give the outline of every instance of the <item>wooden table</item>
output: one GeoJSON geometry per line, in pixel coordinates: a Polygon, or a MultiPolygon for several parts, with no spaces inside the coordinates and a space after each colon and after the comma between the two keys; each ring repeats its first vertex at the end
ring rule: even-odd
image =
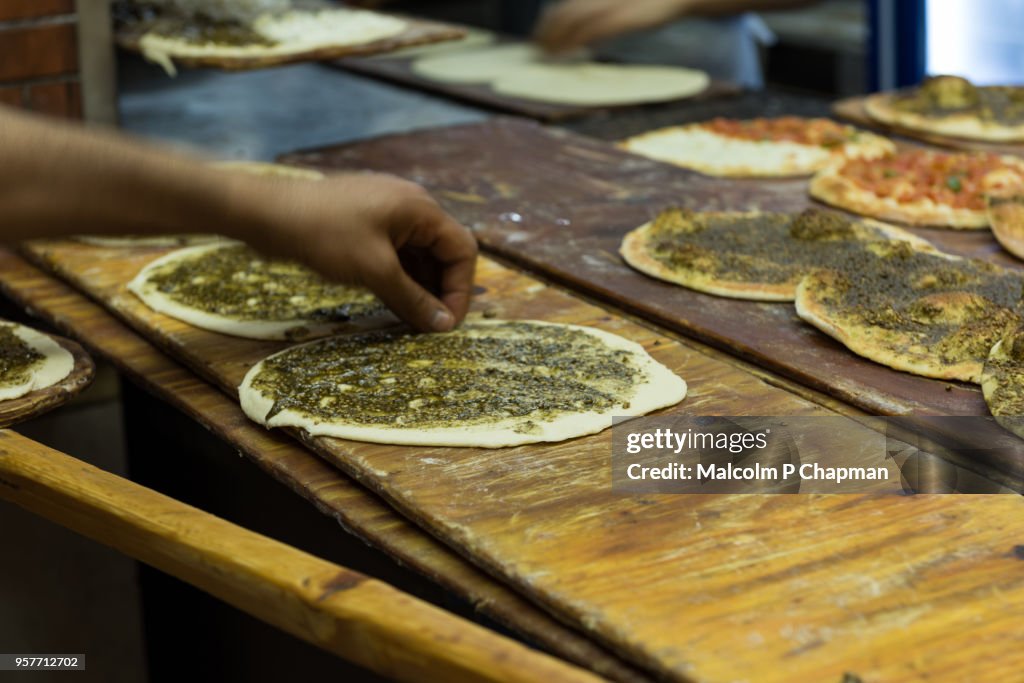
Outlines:
{"type": "MultiPolygon", "coordinates": [[[[368,486],[445,543],[540,606],[658,677],[686,681],[777,680],[838,680],[847,672],[865,680],[1006,680],[1024,666],[1017,616],[1024,605],[1024,578],[1018,546],[1024,544],[1024,504],[1017,496],[901,496],[870,494],[839,496],[694,495],[618,496],[610,492],[607,433],[557,444],[498,450],[397,447],[301,437],[308,447],[368,486]]],[[[657,358],[690,381],[690,396],[669,414],[835,415],[818,405],[776,387],[730,363],[485,260],[480,270],[478,306],[504,317],[534,317],[599,326],[641,341],[657,358]]],[[[68,243],[38,243],[31,248],[34,256],[170,353],[230,393],[251,362],[278,346],[205,333],[151,312],[124,290],[125,277],[161,253],[157,250],[111,253],[68,243]]]]}
{"type": "Polygon", "coordinates": [[[233,401],[166,356],[100,306],[72,288],[25,261],[9,250],[0,249],[0,292],[35,316],[75,337],[137,385],[197,421],[217,437],[233,445],[262,470],[339,523],[341,527],[382,551],[399,563],[417,571],[474,606],[482,614],[519,633],[525,639],[565,659],[583,665],[611,680],[638,683],[649,680],[645,675],[539,609],[508,588],[495,581],[399,515],[381,499],[288,438],[252,424],[233,401]]]}

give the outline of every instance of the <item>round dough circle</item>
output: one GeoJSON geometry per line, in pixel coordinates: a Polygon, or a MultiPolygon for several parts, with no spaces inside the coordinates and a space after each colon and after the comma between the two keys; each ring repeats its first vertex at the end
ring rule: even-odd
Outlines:
{"type": "Polygon", "coordinates": [[[0,323],[0,327],[10,328],[17,337],[43,357],[42,362],[29,370],[26,380],[17,384],[7,385],[0,385],[0,401],[16,399],[35,391],[47,388],[65,379],[74,370],[74,360],[73,355],[48,336],[24,326],[12,323],[0,323]]]}
{"type": "MultiPolygon", "coordinates": [[[[460,335],[488,336],[488,328],[500,328],[509,324],[536,327],[554,327],[581,332],[594,338],[605,350],[625,352],[640,378],[632,387],[632,391],[610,408],[583,412],[561,412],[547,419],[529,415],[496,419],[492,422],[469,423],[459,427],[405,427],[390,425],[368,425],[342,419],[325,422],[297,410],[285,409],[268,418],[276,400],[253,387],[254,382],[270,360],[302,348],[331,343],[331,339],[315,341],[274,354],[249,370],[239,388],[241,407],[251,419],[268,427],[298,427],[315,436],[328,436],[368,442],[407,445],[475,447],[496,448],[530,443],[559,441],[599,432],[611,426],[613,416],[637,416],[678,403],[686,396],[686,381],[652,358],[639,344],[602,330],[581,326],[533,321],[481,320],[469,323],[443,336],[460,335]],[[523,430],[525,423],[532,423],[532,429],[523,430]]],[[[494,392],[502,392],[501,386],[493,386],[494,392]]],[[[395,382],[404,383],[403,377],[396,377],[395,382]]]]}
{"type": "Polygon", "coordinates": [[[678,67],[604,64],[592,63],[538,64],[507,72],[496,79],[491,87],[498,93],[523,99],[536,100],[559,104],[589,106],[609,106],[668,101],[696,95],[707,88],[710,80],[705,72],[678,67]]]}

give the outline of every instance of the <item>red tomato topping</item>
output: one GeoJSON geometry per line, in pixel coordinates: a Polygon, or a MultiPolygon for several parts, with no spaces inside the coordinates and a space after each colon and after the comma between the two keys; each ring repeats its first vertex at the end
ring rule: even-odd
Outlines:
{"type": "Polygon", "coordinates": [[[703,127],[711,131],[725,136],[758,141],[786,141],[809,145],[830,147],[844,144],[850,137],[849,128],[827,119],[818,118],[810,119],[793,116],[786,116],[775,118],[759,118],[747,120],[728,119],[719,117],[704,123],[703,127]]]}

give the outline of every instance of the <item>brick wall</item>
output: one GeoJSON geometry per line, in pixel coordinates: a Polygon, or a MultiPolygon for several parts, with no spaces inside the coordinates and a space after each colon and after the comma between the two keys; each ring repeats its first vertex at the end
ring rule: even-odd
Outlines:
{"type": "Polygon", "coordinates": [[[0,102],[32,110],[64,117],[82,118],[81,82],[78,63],[77,22],[74,0],[0,0],[0,102]]]}

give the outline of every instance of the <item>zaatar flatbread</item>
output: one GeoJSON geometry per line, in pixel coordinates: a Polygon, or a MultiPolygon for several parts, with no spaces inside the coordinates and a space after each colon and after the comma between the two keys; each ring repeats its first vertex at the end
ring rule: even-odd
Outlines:
{"type": "Polygon", "coordinates": [[[672,209],[660,214],[655,220],[628,233],[619,251],[629,265],[650,276],[716,296],[766,301],[793,301],[799,281],[813,269],[841,263],[853,252],[863,249],[865,243],[889,240],[902,240],[921,250],[933,249],[929,243],[900,229],[873,221],[853,221],[837,213],[811,209],[799,214],[752,212],[700,212],[672,209]]]}
{"type": "Polygon", "coordinates": [[[875,94],[865,99],[865,108],[870,117],[879,122],[929,134],[994,142],[1013,142],[1024,141],[1024,87],[1004,86],[975,86],[965,79],[953,76],[938,76],[926,80],[922,85],[893,92],[875,94]]]}
{"type": "Polygon", "coordinates": [[[1018,325],[1009,329],[990,351],[981,378],[981,385],[983,394],[990,411],[997,421],[1010,431],[1024,439],[1024,326],[1018,325]]]}
{"type": "Polygon", "coordinates": [[[301,264],[265,258],[240,242],[223,241],[218,243],[176,250],[150,263],[129,283],[128,288],[153,310],[201,328],[236,336],[258,339],[309,339],[337,332],[379,327],[397,322],[380,301],[365,289],[327,282],[301,264]]]}
{"type": "Polygon", "coordinates": [[[610,426],[613,416],[636,416],[678,403],[686,394],[686,382],[649,356],[641,345],[595,328],[530,321],[479,320],[446,334],[413,334],[397,330],[338,336],[287,349],[262,361],[250,370],[239,388],[242,408],[251,419],[269,427],[300,427],[311,434],[382,443],[412,445],[498,447],[545,441],[559,441],[600,431],[610,426]]]}
{"type": "Polygon", "coordinates": [[[874,158],[890,152],[894,149],[893,143],[885,138],[822,118],[787,117],[744,120],[718,118],[703,122],[654,130],[622,141],[619,145],[632,152],[687,168],[691,168],[707,175],[731,177],[779,177],[809,175],[840,159],[850,157],[874,158]]]}
{"type": "Polygon", "coordinates": [[[997,192],[1009,184],[1016,184],[1024,174],[1024,161],[1010,156],[972,152],[951,153],[934,150],[908,148],[876,159],[849,159],[826,168],[811,179],[810,192],[813,197],[831,205],[865,216],[917,225],[928,225],[961,229],[982,229],[988,226],[985,201],[988,193],[997,192]]]}
{"type": "Polygon", "coordinates": [[[74,359],[71,353],[47,336],[21,325],[0,321],[0,401],[12,400],[53,385],[65,379],[74,369],[74,359]]]}
{"type": "Polygon", "coordinates": [[[160,65],[171,75],[176,73],[174,59],[201,61],[227,68],[252,64],[282,62],[292,57],[307,56],[321,59],[342,56],[347,49],[392,37],[404,32],[408,25],[404,20],[370,11],[342,8],[330,8],[315,11],[294,10],[283,13],[264,14],[245,24],[227,22],[200,24],[193,20],[176,21],[172,18],[165,18],[155,23],[152,29],[138,39],[138,48],[147,59],[160,65]]]}
{"type": "Polygon", "coordinates": [[[799,283],[795,307],[800,317],[862,356],[895,369],[929,377],[978,383],[989,351],[1005,332],[1021,322],[1021,297],[1024,292],[1024,275],[983,261],[959,258],[941,253],[922,253],[900,243],[879,243],[838,266],[813,272],[799,283]]]}

